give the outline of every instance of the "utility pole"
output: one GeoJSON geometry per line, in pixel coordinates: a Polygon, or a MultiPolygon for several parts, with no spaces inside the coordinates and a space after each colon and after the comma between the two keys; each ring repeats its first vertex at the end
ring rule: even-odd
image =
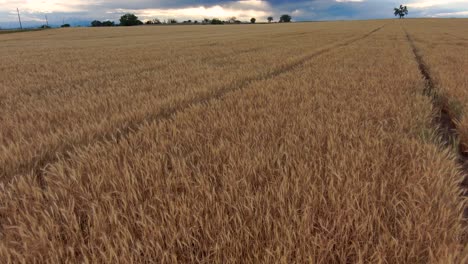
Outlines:
{"type": "Polygon", "coordinates": [[[46,23],[47,28],[49,25],[48,24],[48,20],[47,15],[45,15],[46,23]]]}
{"type": "Polygon", "coordinates": [[[17,7],[17,12],[20,26],[21,31],[23,29],[22,26],[20,15],[19,10],[17,7]]]}

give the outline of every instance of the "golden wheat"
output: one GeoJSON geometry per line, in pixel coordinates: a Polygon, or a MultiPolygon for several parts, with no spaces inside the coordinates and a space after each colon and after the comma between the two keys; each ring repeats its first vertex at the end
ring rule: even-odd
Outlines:
{"type": "MultiPolygon", "coordinates": [[[[0,55],[11,67],[3,66],[0,99],[1,108],[2,175],[0,198],[0,258],[7,262],[134,263],[149,262],[262,263],[462,263],[468,260],[468,248],[461,243],[464,200],[459,194],[462,175],[453,152],[441,146],[432,120],[437,113],[430,98],[424,95],[425,85],[406,34],[421,22],[408,20],[292,24],[288,25],[145,27],[126,29],[81,29],[46,31],[0,37],[0,55]]],[[[443,29],[445,24],[429,20],[443,29]]]]}
{"type": "Polygon", "coordinates": [[[464,114],[468,106],[468,65],[468,32],[466,29],[468,25],[468,21],[457,19],[448,19],[435,22],[434,20],[424,20],[411,23],[406,26],[409,32],[414,36],[416,45],[423,58],[424,61],[434,79],[440,101],[443,105],[444,110],[448,111],[450,115],[458,124],[458,130],[462,144],[462,151],[468,152],[468,117],[464,114]]]}
{"type": "Polygon", "coordinates": [[[29,35],[5,35],[1,44],[2,68],[2,82],[0,96],[2,132],[0,138],[3,147],[0,153],[0,179],[7,182],[15,175],[33,170],[39,164],[43,166],[58,153],[69,151],[76,145],[91,144],[103,135],[111,138],[118,129],[124,129],[130,125],[133,129],[169,108],[207,96],[228,86],[235,87],[245,80],[254,79],[289,64],[316,49],[340,40],[363,34],[375,27],[372,23],[359,24],[353,23],[344,27],[336,23],[320,27],[311,27],[307,23],[294,29],[294,43],[285,42],[281,37],[292,37],[288,26],[275,28],[267,25],[252,30],[248,27],[229,27],[230,31],[226,37],[225,27],[140,28],[133,30],[120,29],[100,30],[89,29],[57,30],[49,34],[30,33],[31,37],[25,41],[19,41],[29,35]],[[332,33],[323,35],[324,29],[332,33]]]}

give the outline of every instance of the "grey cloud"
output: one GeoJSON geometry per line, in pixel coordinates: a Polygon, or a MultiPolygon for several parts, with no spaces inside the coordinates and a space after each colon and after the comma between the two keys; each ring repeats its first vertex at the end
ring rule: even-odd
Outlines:
{"type": "MultiPolygon", "coordinates": [[[[113,20],[118,20],[123,11],[130,10],[142,14],[148,9],[159,10],[174,10],[191,7],[198,7],[202,6],[208,8],[218,5],[226,9],[243,10],[256,10],[271,14],[276,17],[283,13],[290,13],[296,21],[313,20],[356,19],[389,18],[393,18],[392,9],[399,4],[392,0],[365,0],[362,2],[338,2],[334,0],[273,0],[265,1],[266,5],[256,6],[244,2],[221,0],[136,0],[132,1],[124,0],[98,0],[94,1],[78,0],[69,0],[63,3],[81,3],[79,6],[80,11],[67,12],[55,11],[49,14],[49,19],[51,23],[56,25],[61,24],[63,18],[73,24],[87,25],[90,21],[95,19],[104,20],[108,19],[113,20]]],[[[451,13],[459,11],[468,11],[468,1],[465,3],[452,3],[445,5],[422,9],[410,8],[410,17],[432,16],[438,13],[451,13]]],[[[15,16],[11,14],[11,10],[6,10],[0,6],[0,26],[7,27],[14,27],[16,21],[15,16]]],[[[32,25],[38,25],[43,22],[37,20],[43,19],[44,13],[25,13],[25,23],[32,25]]],[[[197,17],[190,17],[181,17],[178,19],[200,19],[197,17]]],[[[408,2],[426,1],[424,0],[405,0],[408,2]]],[[[7,6],[12,9],[11,5],[7,6]]]]}

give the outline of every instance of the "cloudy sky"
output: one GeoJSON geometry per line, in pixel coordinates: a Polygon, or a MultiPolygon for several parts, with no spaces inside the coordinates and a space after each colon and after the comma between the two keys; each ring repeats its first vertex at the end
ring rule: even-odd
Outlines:
{"type": "Polygon", "coordinates": [[[388,18],[393,17],[392,9],[400,4],[406,4],[410,12],[410,17],[468,17],[468,0],[240,0],[234,1],[218,0],[85,0],[0,0],[0,28],[18,27],[16,8],[20,9],[25,26],[35,26],[44,24],[46,14],[51,25],[59,25],[63,22],[75,25],[88,25],[93,19],[104,20],[117,20],[123,13],[130,12],[134,13],[142,20],[157,18],[162,19],[175,18],[179,20],[200,20],[204,18],[216,18],[225,19],[234,16],[241,20],[248,20],[252,17],[256,17],[258,21],[265,21],[268,16],[273,16],[276,20],[283,12],[292,15],[294,21],[388,18]]]}

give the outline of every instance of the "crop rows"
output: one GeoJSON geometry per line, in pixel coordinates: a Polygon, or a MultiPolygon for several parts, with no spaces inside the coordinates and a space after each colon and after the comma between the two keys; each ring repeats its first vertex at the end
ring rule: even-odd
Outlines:
{"type": "MultiPolygon", "coordinates": [[[[468,76],[467,72],[468,64],[468,39],[463,36],[467,36],[468,32],[463,30],[467,24],[465,20],[446,20],[435,25],[431,25],[431,21],[423,20],[406,25],[408,33],[412,35],[414,48],[431,80],[434,89],[431,96],[440,109],[441,113],[442,126],[446,125],[452,137],[449,141],[455,153],[458,153],[460,165],[463,167],[464,174],[464,180],[462,186],[465,196],[468,196],[468,119],[466,114],[466,110],[468,105],[468,92],[466,88],[468,85],[468,76]],[[430,34],[424,27],[431,26],[430,34]]],[[[468,208],[465,208],[465,218],[468,218],[468,208]]],[[[465,231],[465,240],[468,241],[468,233],[465,231]]]]}
{"type": "MultiPolygon", "coordinates": [[[[128,33],[139,48],[130,50],[119,40],[114,52],[66,50],[78,65],[77,76],[59,78],[41,79],[44,91],[35,87],[32,80],[19,80],[12,70],[2,91],[2,110],[9,106],[10,117],[3,122],[22,116],[25,124],[10,123],[10,134],[2,134],[2,142],[24,140],[24,147],[34,154],[4,147],[5,165],[0,195],[0,260],[30,262],[142,262],[150,260],[166,263],[182,262],[223,263],[230,262],[395,263],[464,263],[468,250],[461,244],[463,199],[459,194],[462,175],[453,152],[438,144],[439,135],[432,121],[437,113],[432,101],[424,93],[426,87],[410,44],[400,22],[369,22],[285,25],[245,28],[231,26],[230,31],[201,27],[197,33],[176,32],[164,44],[167,50],[149,45],[156,37],[147,35],[152,29],[142,28],[128,33]],[[75,147],[65,155],[59,155],[41,165],[43,183],[36,181],[32,157],[60,153],[60,147],[68,144],[75,147]],[[140,124],[122,137],[111,137],[96,141],[92,136],[111,134],[119,127],[131,127],[133,122],[140,124]],[[239,44],[227,48],[214,45],[205,52],[200,47],[214,43],[229,43],[239,38],[243,34],[239,44]],[[126,61],[144,61],[127,72],[117,66],[126,61]],[[115,55],[101,71],[92,61],[115,55]],[[146,116],[164,112],[173,109],[167,118],[145,120],[146,116]],[[296,43],[281,37],[295,32],[296,43]],[[97,125],[104,118],[108,120],[103,130],[97,125]],[[187,47],[187,39],[193,39],[194,47],[187,47]],[[24,109],[12,107],[13,103],[25,105],[24,109]],[[25,110],[40,104],[44,109],[25,110]],[[18,166],[24,163],[28,164],[23,172],[18,166]]],[[[49,40],[89,34],[99,31],[87,29],[50,37],[34,32],[46,47],[49,40]]],[[[79,46],[108,42],[86,38],[79,46]]],[[[103,36],[118,38],[118,31],[104,31],[103,36]]],[[[55,68],[71,71],[63,61],[55,68]]]]}
{"type": "Polygon", "coordinates": [[[466,88],[468,84],[468,76],[465,69],[468,68],[468,41],[457,35],[468,34],[468,32],[463,32],[463,24],[466,25],[466,21],[462,20],[461,21],[453,20],[443,21],[443,26],[436,27],[432,27],[431,31],[424,30],[424,27],[430,26],[429,21],[423,20],[409,24],[407,27],[408,32],[413,36],[415,44],[424,62],[434,81],[440,102],[445,110],[450,112],[450,116],[459,124],[458,128],[463,145],[463,151],[468,151],[468,121],[464,112],[468,103],[468,92],[466,88]]]}
{"type": "MultiPolygon", "coordinates": [[[[180,40],[180,34],[168,34],[162,29],[158,31],[140,32],[130,43],[99,35],[96,30],[93,41],[86,39],[74,44],[66,40],[57,43],[54,38],[37,38],[35,50],[26,50],[12,46],[7,38],[2,51],[5,62],[2,85],[4,89],[0,94],[0,104],[2,108],[0,141],[3,146],[0,153],[0,176],[3,182],[8,182],[17,175],[40,170],[59,154],[69,152],[76,146],[88,145],[100,138],[107,138],[114,135],[115,131],[134,129],[140,124],[177,107],[219,92],[225,89],[279,70],[310,54],[313,50],[369,32],[376,26],[370,23],[363,25],[356,23],[338,30],[339,25],[328,25],[332,33],[316,40],[309,35],[318,34],[324,29],[297,29],[305,33],[298,38],[298,42],[288,45],[272,37],[268,30],[259,34],[249,31],[231,32],[231,37],[223,37],[224,31],[194,32],[198,39],[189,46],[186,40],[180,40]],[[155,34],[167,37],[158,45],[159,36],[155,34]],[[235,41],[230,38],[243,36],[243,40],[235,41]]],[[[70,36],[83,34],[79,29],[70,36]]],[[[20,42],[26,49],[30,42],[20,42]]],[[[58,38],[64,37],[56,33],[58,38]]],[[[114,36],[120,32],[113,32],[114,36]]]]}

